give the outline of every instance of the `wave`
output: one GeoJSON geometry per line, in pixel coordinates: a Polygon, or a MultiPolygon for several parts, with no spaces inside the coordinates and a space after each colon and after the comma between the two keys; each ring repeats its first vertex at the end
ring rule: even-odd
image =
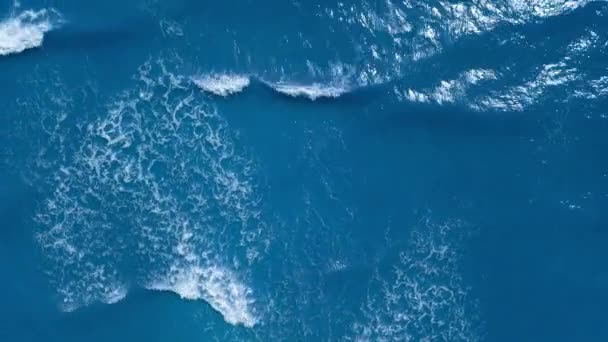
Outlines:
{"type": "Polygon", "coordinates": [[[12,16],[0,22],[0,56],[2,56],[21,53],[26,50],[38,47],[42,45],[44,39],[44,35],[61,23],[61,15],[55,10],[50,10],[44,9],[39,11],[27,10],[22,12],[16,16],[12,16]]]}
{"type": "Polygon", "coordinates": [[[275,91],[293,97],[304,97],[314,101],[320,98],[337,98],[346,93],[349,92],[349,88],[345,87],[320,84],[316,83],[309,85],[282,83],[278,83],[274,84],[269,84],[275,91]]]}
{"type": "Polygon", "coordinates": [[[212,93],[216,95],[226,97],[240,92],[250,84],[250,78],[247,76],[223,74],[211,74],[209,75],[200,76],[192,78],[192,81],[203,91],[212,93]]]}
{"type": "Polygon", "coordinates": [[[280,94],[292,97],[305,98],[315,101],[320,98],[337,98],[350,91],[350,88],[345,86],[325,85],[320,83],[304,84],[284,82],[272,82],[250,77],[246,75],[230,74],[209,74],[207,75],[197,76],[192,78],[192,82],[203,91],[219,96],[226,97],[242,92],[246,88],[254,81],[256,80],[261,84],[280,94]]]}
{"type": "Polygon", "coordinates": [[[190,266],[182,268],[176,267],[171,268],[169,276],[154,281],[146,287],[150,290],[169,291],[178,294],[181,298],[189,300],[197,300],[202,299],[222,315],[225,321],[234,325],[242,324],[246,327],[253,327],[258,321],[251,308],[254,302],[251,296],[252,290],[240,282],[233,273],[223,268],[216,266],[203,267],[199,266],[190,266]]]}

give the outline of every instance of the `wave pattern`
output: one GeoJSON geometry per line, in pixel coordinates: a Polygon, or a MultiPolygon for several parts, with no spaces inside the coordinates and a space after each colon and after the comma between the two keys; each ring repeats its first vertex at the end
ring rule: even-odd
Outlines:
{"type": "Polygon", "coordinates": [[[459,270],[463,238],[466,224],[458,219],[440,223],[434,222],[429,218],[425,218],[413,232],[407,246],[399,255],[399,260],[390,273],[378,270],[370,285],[381,290],[368,293],[367,301],[360,308],[367,320],[354,324],[354,330],[358,341],[477,341],[481,339],[481,327],[475,317],[476,302],[471,297],[459,270]]]}
{"type": "Polygon", "coordinates": [[[607,37],[603,34],[588,29],[583,35],[565,43],[558,51],[562,56],[548,62],[536,62],[530,66],[523,63],[515,69],[524,69],[515,77],[511,77],[513,66],[507,63],[497,65],[495,69],[470,69],[462,72],[454,79],[441,80],[433,87],[417,88],[406,86],[394,86],[394,92],[397,99],[420,103],[451,104],[456,103],[478,111],[522,111],[549,98],[556,102],[579,99],[595,100],[606,96],[604,77],[594,78],[589,76],[602,71],[595,69],[590,70],[584,63],[587,56],[594,54],[605,55],[605,47],[602,43],[607,37]]]}
{"type": "MultiPolygon", "coordinates": [[[[589,1],[556,0],[526,1],[365,1],[312,6],[329,33],[325,47],[346,41],[348,53],[317,57],[317,62],[294,55],[293,65],[274,58],[267,69],[254,65],[254,53],[234,38],[235,65],[222,65],[220,70],[246,70],[240,73],[179,74],[175,70],[189,69],[201,62],[195,52],[183,59],[149,61],[140,66],[131,85],[123,93],[94,98],[103,106],[80,106],[81,89],[67,89],[57,77],[36,78],[36,88],[27,90],[34,102],[18,99],[19,110],[29,106],[47,143],[33,157],[31,182],[41,183],[43,198],[36,214],[36,239],[48,263],[46,269],[65,312],[96,303],[117,303],[134,287],[174,294],[185,300],[202,300],[223,317],[218,326],[228,323],[254,329],[234,329],[224,335],[252,333],[260,340],[337,336],[356,341],[480,341],[483,335],[476,302],[460,267],[466,234],[472,227],[463,220],[437,221],[426,216],[402,241],[370,248],[382,235],[368,228],[388,217],[402,223],[403,207],[388,205],[386,211],[374,212],[373,196],[384,199],[383,175],[374,179],[375,166],[390,168],[396,157],[384,135],[368,132],[392,132],[373,115],[375,110],[391,112],[395,100],[435,105],[460,105],[476,111],[521,111],[548,101],[593,100],[608,97],[608,68],[585,69],[588,55],[605,56],[608,38],[599,25],[562,37],[550,36],[555,46],[529,32],[529,24],[585,7],[589,1]],[[250,130],[269,130],[246,138],[272,137],[259,145],[282,147],[276,150],[260,147],[269,172],[264,172],[219,111],[228,98],[239,106],[237,94],[259,87],[279,96],[313,101],[339,98],[355,89],[362,97],[380,95],[359,108],[364,115],[327,115],[293,120],[276,136],[277,126],[259,120],[250,130]],[[467,36],[488,50],[521,51],[533,46],[552,58],[481,61],[467,51],[466,62],[448,63],[468,48],[467,36]],[[262,193],[278,200],[270,225],[262,193]],[[352,294],[347,288],[356,277],[363,280],[352,294]],[[513,32],[505,34],[498,28],[511,25],[513,32]],[[274,176],[266,188],[261,180],[274,176]],[[389,152],[385,159],[368,159],[389,152]],[[359,248],[370,253],[360,258],[359,248]],[[372,91],[357,91],[368,86],[372,91]]],[[[14,54],[43,45],[44,35],[62,22],[55,10],[22,11],[0,22],[0,55],[14,54]]],[[[188,22],[163,17],[159,24],[164,43],[196,45],[188,22]]],[[[319,52],[319,41],[300,32],[283,38],[319,52]]],[[[395,182],[389,190],[400,190],[403,183],[395,182]]],[[[581,207],[566,201],[571,210],[581,207]]]]}
{"type": "Polygon", "coordinates": [[[356,68],[356,80],[359,85],[380,84],[402,76],[413,62],[417,62],[438,54],[464,37],[483,34],[504,25],[523,25],[534,21],[567,13],[586,5],[591,1],[585,0],[545,0],[532,2],[515,0],[489,1],[485,0],[467,1],[444,1],[440,0],[428,1],[397,1],[390,0],[382,2],[363,1],[353,4],[338,2],[337,6],[325,6],[317,9],[318,15],[327,18],[330,22],[331,30],[348,33],[353,42],[360,42],[356,49],[359,57],[366,62],[356,68]]]}
{"type": "Polygon", "coordinates": [[[37,237],[52,265],[49,272],[57,287],[64,309],[69,310],[96,302],[113,303],[124,296],[129,285],[172,291],[187,299],[204,299],[230,323],[252,326],[259,320],[255,313],[253,290],[246,286],[247,267],[233,262],[233,258],[253,263],[260,258],[266,244],[253,174],[255,167],[245,155],[238,153],[225,123],[212,106],[204,102],[187,79],[169,72],[163,61],[147,63],[140,68],[137,88],[121,95],[107,107],[107,113],[84,127],[84,135],[74,154],[57,160],[66,160],[65,164],[55,166],[56,170],[49,182],[54,191],[45,202],[36,219],[42,228],[37,237]],[[138,260],[136,267],[125,265],[125,260],[138,260]],[[225,245],[242,247],[236,249],[224,250],[225,245]],[[228,234],[225,230],[240,231],[240,234],[228,234]]]}

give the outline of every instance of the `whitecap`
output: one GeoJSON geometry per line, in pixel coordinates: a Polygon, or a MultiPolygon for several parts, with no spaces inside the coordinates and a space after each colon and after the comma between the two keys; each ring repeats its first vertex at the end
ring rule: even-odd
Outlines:
{"type": "Polygon", "coordinates": [[[320,98],[337,98],[350,90],[347,87],[341,86],[326,85],[315,83],[307,85],[288,83],[269,83],[268,85],[278,92],[293,97],[306,97],[313,101],[320,98]]]}
{"type": "Polygon", "coordinates": [[[12,16],[0,22],[0,56],[20,53],[28,49],[35,48],[41,46],[43,42],[45,33],[56,27],[60,22],[60,16],[57,11],[44,9],[39,11],[27,10],[22,12],[16,16],[12,16]]]}
{"type": "Polygon", "coordinates": [[[252,327],[259,321],[252,309],[254,302],[251,289],[238,280],[234,273],[222,267],[211,265],[206,267],[195,265],[180,267],[175,266],[170,269],[169,275],[156,280],[150,283],[147,288],[151,290],[168,291],[178,294],[181,298],[189,300],[204,300],[215,310],[221,314],[226,322],[235,325],[241,324],[246,327],[252,327]]]}
{"type": "Polygon", "coordinates": [[[121,301],[127,296],[128,292],[128,291],[127,287],[123,285],[120,285],[113,288],[111,288],[107,289],[103,296],[101,301],[106,304],[113,304],[117,303],[121,301]]]}
{"type": "Polygon", "coordinates": [[[226,97],[240,92],[250,84],[250,80],[248,76],[229,74],[209,74],[207,75],[193,77],[192,80],[201,90],[220,96],[226,97]]]}
{"type": "MultiPolygon", "coordinates": [[[[234,74],[225,74],[213,73],[204,75],[196,76],[191,78],[193,83],[203,91],[224,97],[236,94],[241,92],[251,84],[251,77],[249,76],[234,74]]],[[[337,85],[326,85],[318,83],[304,84],[285,82],[273,82],[261,81],[266,85],[275,91],[279,93],[293,97],[303,97],[314,101],[320,98],[336,98],[349,91],[348,87],[337,85]]]]}

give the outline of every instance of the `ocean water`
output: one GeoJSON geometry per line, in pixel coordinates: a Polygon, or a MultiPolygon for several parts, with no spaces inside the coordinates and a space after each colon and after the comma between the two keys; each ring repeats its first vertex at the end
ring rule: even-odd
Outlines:
{"type": "Polygon", "coordinates": [[[71,0],[0,0],[0,341],[608,341],[608,27],[608,3],[582,0],[438,0],[418,1],[172,0],[83,1],[71,0]]]}

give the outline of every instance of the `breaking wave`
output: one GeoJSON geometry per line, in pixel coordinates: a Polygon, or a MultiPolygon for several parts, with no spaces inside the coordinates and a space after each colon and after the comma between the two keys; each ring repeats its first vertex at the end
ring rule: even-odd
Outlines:
{"type": "Polygon", "coordinates": [[[351,90],[350,87],[338,85],[325,85],[320,83],[304,84],[284,82],[272,82],[254,78],[245,75],[227,74],[210,74],[206,75],[198,76],[192,78],[192,82],[203,91],[209,93],[219,96],[225,97],[239,93],[249,86],[253,80],[265,86],[282,95],[286,95],[291,97],[304,98],[314,101],[321,98],[337,98],[351,90]]]}
{"type": "Polygon", "coordinates": [[[226,97],[240,92],[250,84],[250,78],[247,76],[222,74],[212,74],[192,78],[193,82],[202,90],[216,95],[226,97]]]}
{"type": "Polygon", "coordinates": [[[17,15],[13,15],[1,21],[0,22],[0,56],[20,53],[26,50],[41,46],[43,42],[45,33],[53,29],[61,23],[61,16],[57,11],[44,9],[38,11],[30,10],[26,10],[17,15]]]}
{"type": "Polygon", "coordinates": [[[168,275],[160,279],[155,280],[146,287],[151,290],[168,291],[178,294],[181,298],[189,300],[203,299],[214,309],[222,314],[226,322],[236,325],[241,324],[247,327],[252,327],[257,323],[258,319],[252,311],[254,300],[252,296],[252,290],[238,280],[234,274],[228,270],[217,266],[203,267],[197,265],[185,268],[172,267],[168,275]]]}
{"type": "Polygon", "coordinates": [[[314,83],[310,85],[293,84],[287,83],[277,83],[275,84],[269,84],[269,86],[279,93],[293,97],[303,97],[314,101],[320,98],[337,98],[349,91],[349,88],[337,86],[318,84],[320,83],[314,83]]]}

